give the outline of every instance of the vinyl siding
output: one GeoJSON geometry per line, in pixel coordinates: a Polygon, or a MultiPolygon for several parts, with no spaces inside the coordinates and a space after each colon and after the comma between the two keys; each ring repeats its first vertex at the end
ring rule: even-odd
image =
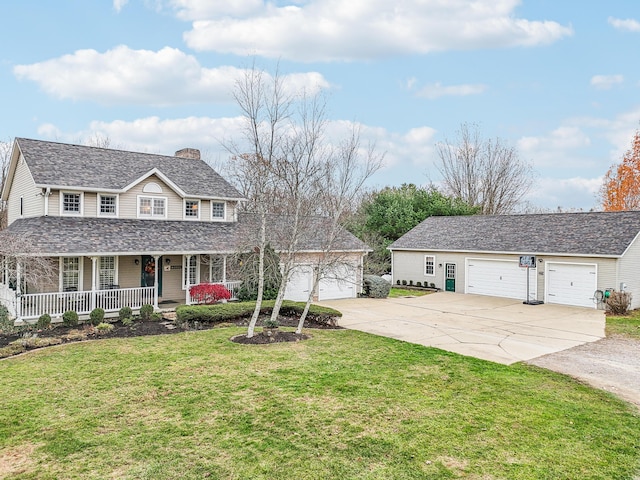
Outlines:
{"type": "Polygon", "coordinates": [[[640,308],[640,242],[637,236],[623,256],[618,261],[619,265],[618,276],[612,286],[619,290],[621,281],[627,285],[627,291],[632,293],[632,299],[631,308],[634,309],[640,308]]]}
{"type": "Polygon", "coordinates": [[[20,198],[23,197],[23,217],[36,217],[44,214],[44,199],[41,188],[36,188],[34,180],[30,172],[27,164],[21,155],[18,161],[14,175],[13,181],[8,198],[8,224],[13,223],[16,219],[20,218],[20,198]]]}
{"type": "MultiPolygon", "coordinates": [[[[445,264],[450,263],[456,264],[456,292],[464,293],[466,281],[466,259],[471,258],[487,260],[519,260],[519,255],[475,253],[435,252],[424,251],[420,252],[394,251],[392,258],[392,267],[393,285],[399,280],[413,281],[414,285],[418,282],[434,282],[437,288],[444,290],[445,286],[445,264]],[[435,255],[435,276],[424,276],[424,255],[435,255]]],[[[537,283],[537,299],[544,300],[545,296],[545,262],[597,264],[598,276],[597,288],[603,290],[607,288],[618,288],[616,280],[616,259],[612,258],[549,256],[543,256],[537,255],[538,264],[535,275],[537,283]]],[[[633,268],[640,268],[640,260],[637,264],[630,265],[629,272],[633,271],[633,268]]],[[[638,249],[638,257],[640,257],[640,247],[634,243],[634,247],[638,249]]],[[[532,270],[530,280],[534,282],[534,274],[532,270]]],[[[626,282],[631,287],[632,283],[626,282]]]]}
{"type": "Polygon", "coordinates": [[[119,195],[119,218],[138,218],[137,211],[138,207],[137,202],[138,196],[141,195],[152,197],[162,197],[167,198],[167,220],[183,220],[183,199],[157,176],[153,175],[136,185],[128,191],[119,195]],[[162,188],[162,193],[157,194],[153,193],[143,193],[143,188],[148,184],[153,182],[157,184],[162,188]]]}

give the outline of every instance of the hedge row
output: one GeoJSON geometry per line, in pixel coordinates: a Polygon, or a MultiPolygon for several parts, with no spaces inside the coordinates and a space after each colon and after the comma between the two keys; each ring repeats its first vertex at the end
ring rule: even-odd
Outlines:
{"type": "MultiPolygon", "coordinates": [[[[176,308],[177,323],[181,324],[195,321],[208,323],[227,322],[242,317],[251,316],[255,308],[255,302],[231,302],[229,303],[210,305],[184,305],[176,308]]],[[[341,312],[333,309],[316,305],[311,305],[308,316],[314,318],[333,318],[342,316],[341,312]]],[[[300,302],[284,301],[280,311],[280,315],[301,315],[305,306],[305,302],[300,302]]],[[[275,301],[271,300],[262,302],[261,315],[267,315],[272,312],[275,301]]]]}

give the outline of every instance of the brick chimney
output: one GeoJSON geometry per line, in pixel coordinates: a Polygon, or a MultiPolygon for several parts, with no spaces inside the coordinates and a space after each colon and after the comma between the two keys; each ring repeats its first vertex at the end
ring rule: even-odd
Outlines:
{"type": "Polygon", "coordinates": [[[175,152],[175,156],[185,158],[199,160],[201,159],[200,152],[200,150],[193,148],[184,148],[175,152]]]}

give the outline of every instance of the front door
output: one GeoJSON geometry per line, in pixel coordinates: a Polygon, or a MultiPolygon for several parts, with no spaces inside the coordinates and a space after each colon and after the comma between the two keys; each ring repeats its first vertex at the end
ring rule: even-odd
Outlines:
{"type": "Polygon", "coordinates": [[[445,266],[445,291],[455,292],[456,265],[448,263],[445,266]]]}
{"type": "MultiPolygon", "coordinates": [[[[149,287],[154,286],[155,278],[155,274],[156,266],[154,257],[152,256],[143,255],[141,265],[141,287],[149,287]]],[[[159,268],[158,271],[158,297],[162,296],[162,268],[159,268]]],[[[159,258],[160,267],[161,267],[162,263],[162,257],[159,258]]]]}

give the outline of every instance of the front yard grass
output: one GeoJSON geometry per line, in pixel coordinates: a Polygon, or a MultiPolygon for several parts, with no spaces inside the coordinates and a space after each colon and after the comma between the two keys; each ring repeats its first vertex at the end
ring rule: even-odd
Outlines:
{"type": "Polygon", "coordinates": [[[622,335],[640,340],[640,310],[633,310],[626,316],[607,316],[606,323],[606,332],[607,336],[616,335],[622,335]]]}
{"type": "Polygon", "coordinates": [[[55,347],[0,361],[0,479],[89,479],[93,478],[146,479],[391,479],[503,478],[514,479],[629,479],[638,471],[640,452],[640,416],[617,398],[548,371],[524,365],[505,366],[351,330],[313,330],[310,341],[257,347],[234,344],[228,338],[246,330],[234,327],[161,336],[102,340],[55,347]]]}
{"type": "Polygon", "coordinates": [[[434,292],[429,290],[423,289],[410,289],[398,287],[392,287],[389,293],[389,298],[394,298],[410,296],[421,296],[432,293],[434,292]]]}

